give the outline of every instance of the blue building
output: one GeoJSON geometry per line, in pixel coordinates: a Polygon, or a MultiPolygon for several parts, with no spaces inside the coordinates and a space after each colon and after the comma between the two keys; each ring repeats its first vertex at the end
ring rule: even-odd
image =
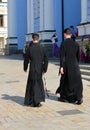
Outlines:
{"type": "Polygon", "coordinates": [[[80,37],[81,35],[81,37],[90,35],[90,0],[82,0],[81,3],[81,20],[77,27],[78,27],[78,33],[80,37]]]}
{"type": "MultiPolygon", "coordinates": [[[[81,20],[81,0],[8,0],[8,31],[7,46],[9,53],[13,53],[17,50],[22,50],[24,46],[24,43],[30,41],[31,39],[32,33],[37,32],[39,33],[41,42],[49,49],[51,45],[52,45],[51,41],[51,37],[56,31],[59,41],[58,40],[58,45],[59,47],[63,37],[62,33],[63,29],[72,25],[76,27],[80,22],[81,20]]],[[[47,50],[49,51],[51,50],[47,50]]]]}

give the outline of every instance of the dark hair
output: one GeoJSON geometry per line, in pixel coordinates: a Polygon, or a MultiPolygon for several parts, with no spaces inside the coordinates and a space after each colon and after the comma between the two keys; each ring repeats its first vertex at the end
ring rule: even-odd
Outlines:
{"type": "Polygon", "coordinates": [[[64,31],[64,33],[68,35],[72,34],[71,31],[71,29],[70,28],[66,28],[64,31]]]}
{"type": "Polygon", "coordinates": [[[72,26],[71,24],[70,28],[74,28],[73,24],[72,26]]]}
{"type": "Polygon", "coordinates": [[[39,34],[35,33],[32,34],[32,39],[35,40],[39,40],[39,34]]]}

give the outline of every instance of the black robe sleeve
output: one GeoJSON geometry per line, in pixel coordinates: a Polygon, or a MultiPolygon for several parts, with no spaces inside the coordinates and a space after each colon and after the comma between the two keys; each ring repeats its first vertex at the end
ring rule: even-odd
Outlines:
{"type": "Polygon", "coordinates": [[[60,50],[60,67],[63,67],[65,70],[65,51],[63,43],[61,43],[60,50]]]}
{"type": "Polygon", "coordinates": [[[23,67],[24,71],[27,71],[28,66],[30,58],[30,49],[28,48],[25,55],[23,67]]]}
{"type": "Polygon", "coordinates": [[[44,53],[43,66],[43,72],[45,73],[47,71],[48,65],[48,59],[45,51],[44,49],[44,53]]]}

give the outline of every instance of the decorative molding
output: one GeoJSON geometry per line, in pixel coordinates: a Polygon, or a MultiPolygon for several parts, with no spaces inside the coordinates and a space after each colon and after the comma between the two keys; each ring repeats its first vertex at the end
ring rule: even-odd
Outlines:
{"type": "Polygon", "coordinates": [[[16,37],[7,37],[7,44],[18,44],[18,38],[16,37]]]}
{"type": "Polygon", "coordinates": [[[81,23],[76,26],[78,26],[87,25],[85,24],[90,24],[90,22],[83,22],[85,23],[81,23]]]}
{"type": "Polygon", "coordinates": [[[39,31],[39,33],[44,32],[56,32],[56,30],[41,30],[43,31],[39,31]]]}
{"type": "Polygon", "coordinates": [[[17,37],[9,37],[6,39],[17,39],[17,37]]]}

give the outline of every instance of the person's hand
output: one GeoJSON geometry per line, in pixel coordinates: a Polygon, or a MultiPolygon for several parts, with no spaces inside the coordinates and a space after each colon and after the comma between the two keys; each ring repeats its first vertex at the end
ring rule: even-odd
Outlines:
{"type": "Polygon", "coordinates": [[[64,70],[62,66],[60,70],[61,74],[64,74],[64,70]]]}

